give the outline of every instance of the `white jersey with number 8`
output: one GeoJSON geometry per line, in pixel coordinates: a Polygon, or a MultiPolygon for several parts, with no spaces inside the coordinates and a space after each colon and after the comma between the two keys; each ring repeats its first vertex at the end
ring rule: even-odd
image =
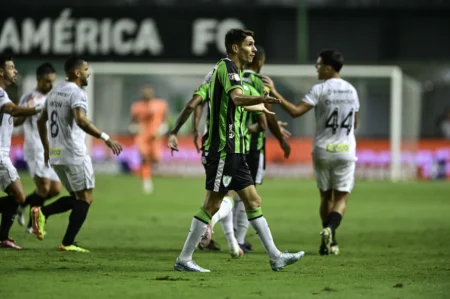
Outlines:
{"type": "Polygon", "coordinates": [[[303,101],[313,106],[315,110],[316,126],[313,153],[313,157],[322,159],[356,160],[356,144],[354,132],[355,113],[359,111],[359,101],[357,92],[353,86],[345,80],[338,78],[333,78],[312,87],[312,88],[304,98],[303,101]]]}
{"type": "Polygon", "coordinates": [[[72,82],[64,82],[54,88],[47,97],[46,106],[48,116],[48,120],[47,124],[49,132],[50,162],[53,165],[68,165],[83,164],[87,154],[87,150],[85,144],[85,133],[76,123],[72,109],[77,108],[82,108],[87,112],[87,95],[85,91],[72,82]]]}

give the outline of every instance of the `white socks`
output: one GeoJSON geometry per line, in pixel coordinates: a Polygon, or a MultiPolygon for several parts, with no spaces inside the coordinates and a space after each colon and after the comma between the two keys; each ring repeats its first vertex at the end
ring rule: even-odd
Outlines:
{"type": "Polygon", "coordinates": [[[262,216],[249,221],[252,226],[256,232],[259,238],[271,260],[274,260],[278,258],[281,254],[281,252],[279,251],[274,243],[271,232],[269,228],[268,224],[264,216],[262,216]]]}
{"type": "Polygon", "coordinates": [[[236,218],[235,221],[235,228],[236,230],[235,235],[237,240],[239,244],[243,244],[245,243],[245,239],[249,224],[246,213],[245,208],[243,201],[240,200],[235,202],[236,208],[234,217],[236,218]]]}
{"type": "Polygon", "coordinates": [[[193,253],[196,247],[199,243],[201,239],[207,228],[208,224],[205,223],[195,218],[193,218],[188,236],[185,243],[181,253],[179,257],[180,260],[185,262],[187,261],[191,261],[193,253]]]}
{"type": "Polygon", "coordinates": [[[229,215],[233,208],[233,200],[231,197],[227,196],[225,196],[222,201],[221,205],[217,213],[214,214],[211,220],[212,228],[217,224],[217,222],[226,217],[229,215]]]}

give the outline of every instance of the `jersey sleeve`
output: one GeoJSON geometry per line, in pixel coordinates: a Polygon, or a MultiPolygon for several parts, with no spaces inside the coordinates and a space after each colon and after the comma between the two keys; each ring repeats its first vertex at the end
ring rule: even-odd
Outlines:
{"type": "Polygon", "coordinates": [[[320,97],[320,92],[321,88],[320,84],[315,84],[305,96],[303,99],[303,101],[312,106],[316,106],[318,104],[320,97]]]}
{"type": "Polygon", "coordinates": [[[230,61],[224,60],[220,62],[217,69],[218,79],[222,85],[224,89],[226,94],[227,94],[232,90],[238,88],[242,90],[243,90],[241,83],[240,73],[235,64],[230,61]]]}
{"type": "Polygon", "coordinates": [[[209,82],[205,82],[207,83],[203,83],[194,93],[194,95],[199,95],[202,99],[202,103],[206,101],[208,97],[209,88],[210,84],[209,82]]]}
{"type": "Polygon", "coordinates": [[[10,102],[11,102],[11,101],[8,96],[6,92],[4,90],[0,90],[0,109],[6,104],[10,102]]]}
{"type": "Polygon", "coordinates": [[[81,108],[87,112],[87,97],[85,93],[81,90],[76,90],[78,91],[73,92],[71,97],[70,99],[70,103],[71,109],[77,108],[81,108]]]}

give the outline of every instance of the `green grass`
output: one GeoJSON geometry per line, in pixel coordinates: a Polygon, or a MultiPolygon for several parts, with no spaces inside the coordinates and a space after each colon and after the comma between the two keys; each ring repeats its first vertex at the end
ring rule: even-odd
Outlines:
{"type": "MultiPolygon", "coordinates": [[[[155,178],[156,193],[151,196],[142,196],[139,179],[124,176],[114,177],[98,176],[94,203],[78,239],[92,253],[88,254],[67,253],[55,251],[66,229],[69,214],[51,216],[46,228],[48,234],[44,241],[39,241],[15,224],[10,235],[26,248],[22,251],[0,250],[0,288],[3,298],[195,298],[426,298],[450,298],[450,186],[448,182],[434,183],[404,183],[398,184],[358,182],[350,200],[347,212],[337,235],[341,250],[341,256],[322,257],[317,254],[321,224],[318,215],[318,194],[314,181],[286,180],[267,180],[259,190],[263,200],[263,212],[269,223],[277,245],[282,250],[304,250],[307,254],[300,262],[279,272],[272,272],[265,254],[253,230],[249,229],[249,239],[257,251],[232,261],[226,251],[215,253],[196,252],[194,257],[199,265],[211,269],[211,273],[181,273],[173,271],[173,264],[185,241],[192,217],[202,202],[204,195],[202,179],[155,178]]],[[[219,224],[215,229],[217,241],[225,248],[226,243],[219,224]]],[[[29,178],[23,174],[25,190],[31,191],[33,187],[29,178]]]]}

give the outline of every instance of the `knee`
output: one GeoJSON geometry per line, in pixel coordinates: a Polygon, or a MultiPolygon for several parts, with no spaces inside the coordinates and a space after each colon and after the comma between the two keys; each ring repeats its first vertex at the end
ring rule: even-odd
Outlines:
{"type": "Polygon", "coordinates": [[[259,195],[255,195],[247,200],[248,207],[247,205],[246,209],[249,210],[254,210],[261,207],[261,205],[262,201],[260,196],[259,195]]]}
{"type": "Polygon", "coordinates": [[[220,209],[221,201],[215,200],[208,200],[204,202],[203,208],[212,216],[220,209]]]}
{"type": "Polygon", "coordinates": [[[22,192],[19,193],[15,195],[17,196],[14,196],[16,203],[18,203],[20,205],[24,204],[26,199],[26,197],[24,193],[22,192]]]}
{"type": "Polygon", "coordinates": [[[76,198],[76,199],[84,201],[90,205],[91,205],[94,199],[91,190],[86,191],[73,193],[70,194],[76,198]]]}
{"type": "Polygon", "coordinates": [[[49,198],[50,197],[54,197],[59,195],[61,191],[61,186],[59,185],[55,185],[50,187],[48,193],[47,192],[49,198]]]}
{"type": "Polygon", "coordinates": [[[50,186],[46,184],[45,184],[41,186],[40,186],[38,190],[38,194],[42,197],[47,198],[45,197],[49,196],[50,190],[50,186]]]}
{"type": "Polygon", "coordinates": [[[321,191],[321,199],[324,203],[325,202],[331,203],[333,200],[333,194],[332,190],[328,190],[326,191],[321,191]]]}

